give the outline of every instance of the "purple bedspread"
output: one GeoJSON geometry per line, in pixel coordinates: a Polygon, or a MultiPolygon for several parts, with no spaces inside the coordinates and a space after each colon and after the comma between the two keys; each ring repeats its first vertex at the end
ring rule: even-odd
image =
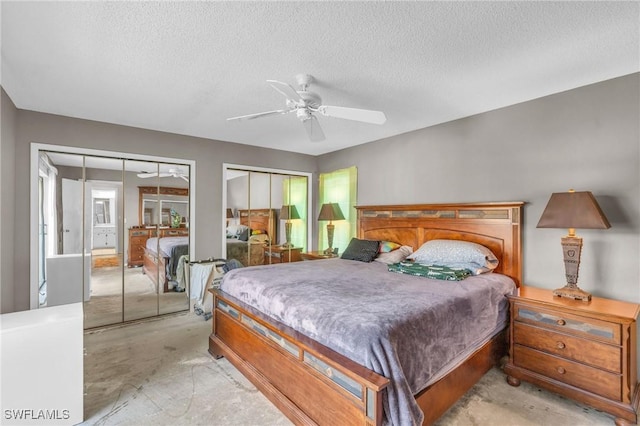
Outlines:
{"type": "Polygon", "coordinates": [[[462,281],[442,281],[388,272],[387,266],[378,262],[366,263],[336,258],[331,259],[233,269],[225,275],[221,285],[223,291],[362,365],[390,379],[384,404],[386,423],[394,425],[420,425],[424,417],[413,396],[437,379],[473,350],[506,326],[508,313],[507,295],[515,291],[515,284],[509,277],[492,273],[468,278],[462,281]]]}

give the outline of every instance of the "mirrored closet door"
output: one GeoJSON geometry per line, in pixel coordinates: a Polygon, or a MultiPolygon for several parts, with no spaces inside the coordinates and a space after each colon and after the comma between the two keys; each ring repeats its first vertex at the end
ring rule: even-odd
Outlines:
{"type": "Polygon", "coordinates": [[[234,259],[243,266],[250,266],[301,260],[300,253],[306,251],[309,244],[308,237],[311,227],[310,218],[308,214],[311,195],[310,175],[297,172],[254,170],[240,166],[225,166],[226,185],[225,216],[224,251],[227,260],[234,259]]]}
{"type": "Polygon", "coordinates": [[[84,325],[86,329],[188,310],[189,304],[185,270],[188,261],[190,242],[189,236],[190,204],[189,183],[191,165],[76,154],[45,150],[38,150],[38,304],[39,308],[83,301],[84,305],[84,325]]]}

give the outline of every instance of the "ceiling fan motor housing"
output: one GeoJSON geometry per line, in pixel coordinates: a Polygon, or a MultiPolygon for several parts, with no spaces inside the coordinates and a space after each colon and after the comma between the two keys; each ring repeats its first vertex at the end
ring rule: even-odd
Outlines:
{"type": "Polygon", "coordinates": [[[308,109],[304,108],[298,108],[300,109],[296,110],[296,117],[302,121],[305,121],[311,118],[311,113],[308,109]]]}
{"type": "Polygon", "coordinates": [[[313,108],[317,108],[322,105],[322,100],[319,95],[313,92],[305,91],[297,91],[301,99],[304,101],[305,107],[313,108]]]}

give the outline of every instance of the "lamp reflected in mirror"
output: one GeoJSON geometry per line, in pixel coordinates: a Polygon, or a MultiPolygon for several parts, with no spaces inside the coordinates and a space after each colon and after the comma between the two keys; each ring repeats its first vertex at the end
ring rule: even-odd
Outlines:
{"type": "Polygon", "coordinates": [[[280,220],[286,220],[285,225],[285,242],[281,247],[288,248],[293,248],[293,244],[291,242],[291,234],[292,224],[291,220],[301,219],[297,209],[295,205],[282,205],[280,212],[280,220]]]}

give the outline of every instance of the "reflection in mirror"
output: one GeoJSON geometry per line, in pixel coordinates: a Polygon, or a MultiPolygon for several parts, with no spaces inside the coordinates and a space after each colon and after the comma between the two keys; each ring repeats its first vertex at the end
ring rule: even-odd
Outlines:
{"type": "Polygon", "coordinates": [[[245,170],[229,167],[226,171],[227,184],[225,246],[226,259],[236,259],[244,266],[250,266],[278,262],[282,259],[299,259],[299,253],[307,250],[308,206],[308,177],[276,172],[245,170]],[[291,252],[282,257],[282,244],[286,242],[285,229],[285,222],[279,219],[282,206],[288,204],[296,205],[300,218],[287,220],[291,223],[292,246],[284,248],[291,252]]]}
{"type": "Polygon", "coordinates": [[[160,164],[158,200],[158,206],[160,213],[160,223],[156,262],[158,262],[159,278],[158,290],[159,296],[159,314],[176,312],[189,309],[189,289],[188,276],[189,248],[189,195],[188,191],[189,169],[184,166],[177,170],[175,165],[165,164],[160,164]]]}
{"type": "Polygon", "coordinates": [[[83,167],[84,157],[79,155],[40,151],[38,160],[39,192],[38,202],[39,232],[38,256],[39,282],[39,307],[62,305],[81,301],[89,296],[89,274],[91,255],[84,250],[83,225],[83,194],[84,180],[83,167]]]}
{"type": "MultiPolygon", "coordinates": [[[[154,212],[153,220],[147,222],[148,226],[139,221],[140,186],[144,186],[150,189],[149,199],[157,202],[157,189],[159,182],[157,175],[159,164],[141,161],[125,160],[124,187],[126,204],[125,213],[125,222],[127,227],[125,236],[127,249],[126,250],[127,266],[124,270],[124,320],[127,321],[154,316],[158,314],[157,270],[152,276],[145,270],[144,266],[149,238],[156,236],[156,227],[150,225],[157,222],[157,212],[154,212]],[[156,174],[148,178],[142,178],[137,175],[141,173],[156,174]]],[[[157,249],[154,244],[153,249],[157,249]]]]}
{"type": "Polygon", "coordinates": [[[85,222],[86,235],[85,246],[91,252],[90,273],[90,292],[84,303],[85,329],[122,322],[123,314],[123,275],[122,271],[124,250],[122,237],[124,225],[123,218],[123,160],[119,159],[89,156],[85,156],[85,192],[87,199],[85,217],[92,219],[85,222]]]}
{"type": "Polygon", "coordinates": [[[86,329],[154,316],[165,313],[189,310],[189,294],[184,265],[189,261],[189,177],[192,167],[187,164],[178,165],[103,156],[58,152],[37,148],[37,178],[32,182],[37,183],[38,199],[32,204],[38,215],[38,232],[37,257],[38,273],[33,275],[33,296],[37,292],[39,308],[79,302],[84,302],[84,325],[86,329]],[[172,240],[178,241],[176,251],[163,244],[172,240]],[[144,213],[146,203],[155,203],[155,207],[144,213]]]}

